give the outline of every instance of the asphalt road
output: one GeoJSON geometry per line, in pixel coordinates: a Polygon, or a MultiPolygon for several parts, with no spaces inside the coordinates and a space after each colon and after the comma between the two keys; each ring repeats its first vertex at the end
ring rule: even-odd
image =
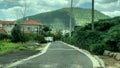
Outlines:
{"type": "Polygon", "coordinates": [[[57,41],[58,42],[53,42],[48,49],[46,53],[42,55],[37,57],[24,62],[19,64],[20,65],[17,65],[11,68],[93,68],[93,66],[92,62],[87,56],[80,52],[72,48],[61,42],[57,41]]]}

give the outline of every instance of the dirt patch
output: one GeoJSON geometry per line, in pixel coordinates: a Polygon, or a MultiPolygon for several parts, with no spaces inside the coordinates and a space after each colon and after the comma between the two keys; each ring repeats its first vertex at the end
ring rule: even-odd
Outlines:
{"type": "Polygon", "coordinates": [[[120,61],[118,61],[111,57],[105,56],[99,56],[102,60],[103,58],[103,60],[105,63],[106,68],[120,68],[120,61]]]}

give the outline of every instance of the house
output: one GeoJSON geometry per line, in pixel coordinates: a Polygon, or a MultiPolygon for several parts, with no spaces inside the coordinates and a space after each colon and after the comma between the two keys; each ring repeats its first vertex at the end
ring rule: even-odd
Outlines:
{"type": "Polygon", "coordinates": [[[7,34],[11,34],[11,32],[14,26],[15,22],[13,21],[1,21],[0,19],[0,29],[2,32],[6,32],[7,34]]]}
{"type": "MultiPolygon", "coordinates": [[[[29,20],[25,21],[26,22],[19,24],[22,26],[22,30],[24,30],[24,33],[32,33],[30,32],[34,33],[37,33],[41,31],[42,31],[43,25],[41,22],[39,22],[32,20],[29,20]]],[[[0,27],[1,33],[6,32],[4,33],[11,34],[11,32],[13,28],[15,25],[15,21],[1,21],[0,19],[0,27]]]]}
{"type": "Polygon", "coordinates": [[[0,29],[0,33],[5,33],[7,32],[3,29],[0,29]]]}
{"type": "Polygon", "coordinates": [[[22,27],[25,33],[31,33],[29,32],[37,33],[37,32],[42,30],[43,26],[44,25],[40,22],[39,22],[32,20],[29,20],[25,21],[23,24],[22,22],[22,27]]]}

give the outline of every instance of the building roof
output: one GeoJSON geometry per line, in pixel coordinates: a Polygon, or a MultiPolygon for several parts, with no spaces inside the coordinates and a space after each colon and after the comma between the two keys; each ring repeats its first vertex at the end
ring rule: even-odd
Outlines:
{"type": "Polygon", "coordinates": [[[23,25],[34,25],[38,26],[43,25],[41,22],[37,22],[32,20],[27,20],[29,21],[24,22],[23,25]]]}
{"type": "Polygon", "coordinates": [[[1,21],[0,19],[0,24],[4,24],[8,25],[15,24],[15,21],[1,21]]]}
{"type": "Polygon", "coordinates": [[[0,29],[0,33],[5,33],[7,32],[3,29],[0,29]]]}

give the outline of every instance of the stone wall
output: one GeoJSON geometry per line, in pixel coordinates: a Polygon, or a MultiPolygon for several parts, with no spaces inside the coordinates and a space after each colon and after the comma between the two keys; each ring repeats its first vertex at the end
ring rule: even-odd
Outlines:
{"type": "Polygon", "coordinates": [[[120,61],[120,53],[118,52],[114,52],[106,50],[105,50],[103,54],[103,55],[112,57],[117,60],[120,61]]]}

